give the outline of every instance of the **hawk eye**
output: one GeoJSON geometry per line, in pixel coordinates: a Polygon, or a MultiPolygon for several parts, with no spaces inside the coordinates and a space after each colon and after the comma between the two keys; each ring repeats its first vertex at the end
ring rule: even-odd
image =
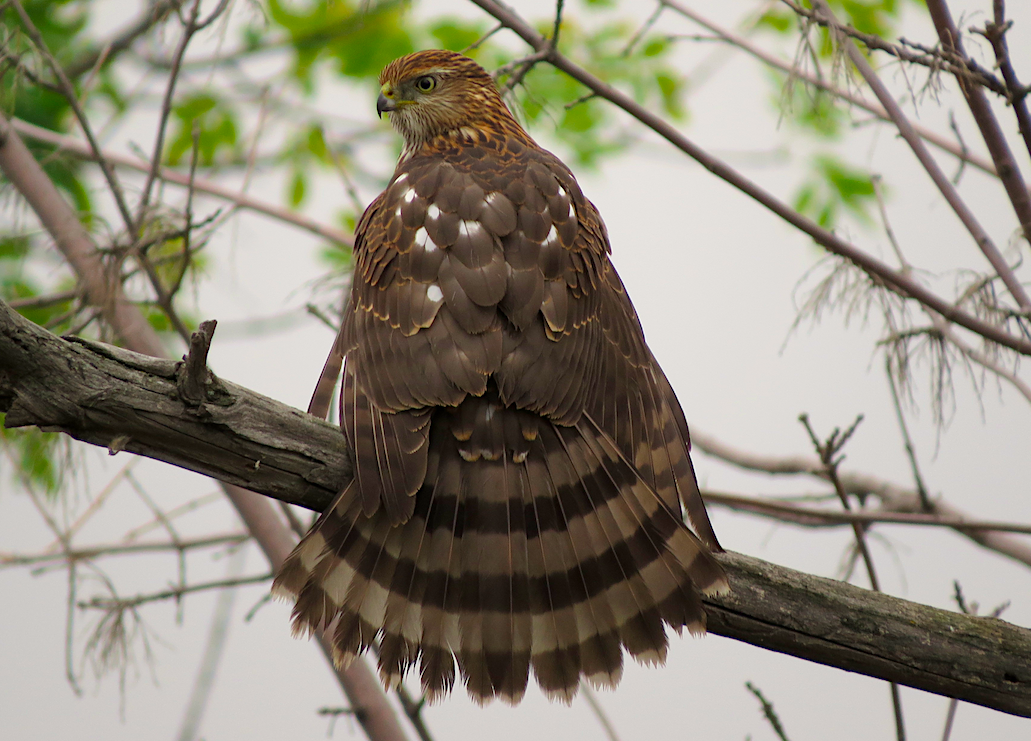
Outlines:
{"type": "Polygon", "coordinates": [[[436,81],[434,77],[428,75],[419,78],[415,84],[418,90],[422,92],[431,92],[436,86],[436,81]]]}

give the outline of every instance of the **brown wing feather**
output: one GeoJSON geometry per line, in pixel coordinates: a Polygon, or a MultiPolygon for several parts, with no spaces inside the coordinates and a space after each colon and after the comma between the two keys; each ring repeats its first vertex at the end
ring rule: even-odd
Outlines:
{"type": "Polygon", "coordinates": [[[531,144],[512,121],[500,136],[480,134],[405,156],[389,186],[364,214],[356,232],[356,268],[350,303],[337,344],[345,359],[341,416],[345,439],[354,456],[355,478],[292,553],[275,581],[274,591],[295,598],[294,630],[328,630],[341,664],[378,643],[381,677],[393,685],[418,663],[423,688],[432,700],[446,694],[460,675],[473,698],[519,701],[532,673],[547,695],[569,701],[582,679],[612,687],[621,677],[624,650],[645,663],[663,661],[668,643],[664,626],[701,632],[705,624],[699,596],[727,589],[726,578],[709,550],[718,550],[691,468],[686,421],[670,386],[648,349],[636,314],[608,258],[608,235],[597,212],[560,160],[531,144]],[[701,539],[684,527],[682,505],[701,539]]]}

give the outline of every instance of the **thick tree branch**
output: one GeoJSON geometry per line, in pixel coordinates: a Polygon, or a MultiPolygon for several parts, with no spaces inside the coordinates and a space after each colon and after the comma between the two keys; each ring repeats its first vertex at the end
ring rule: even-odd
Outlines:
{"type": "MultiPolygon", "coordinates": [[[[98,344],[60,339],[29,322],[0,302],[0,410],[6,411],[6,426],[37,425],[49,431],[62,431],[89,443],[135,452],[239,484],[282,500],[321,511],[350,477],[349,461],[338,429],[284,405],[223,381],[225,397],[191,406],[179,398],[177,375],[185,372],[181,365],[98,344]]],[[[733,586],[730,596],[706,602],[711,632],[773,650],[1031,718],[1031,631],[1000,620],[948,612],[801,573],[738,554],[722,556],[733,586]]]]}

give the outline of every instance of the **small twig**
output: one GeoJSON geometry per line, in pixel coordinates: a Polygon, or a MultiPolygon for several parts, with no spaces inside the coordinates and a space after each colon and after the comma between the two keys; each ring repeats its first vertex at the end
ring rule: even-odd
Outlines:
{"type": "Polygon", "coordinates": [[[171,115],[173,97],[186,49],[195,34],[216,19],[226,9],[228,0],[222,0],[205,21],[199,21],[201,0],[195,0],[179,42],[173,55],[171,69],[168,76],[168,82],[162,103],[150,168],[141,194],[134,223],[133,235],[142,234],[144,220],[147,214],[152,190],[161,164],[168,121],[171,115]]]}
{"type": "MultiPolygon", "coordinates": [[[[215,683],[219,663],[222,658],[227,640],[232,610],[237,594],[236,590],[223,590],[218,594],[205,648],[179,729],[177,741],[196,741],[197,733],[215,683]]],[[[247,549],[238,549],[230,560],[227,570],[227,578],[239,578],[245,569],[247,549]]]]}
{"type": "Polygon", "coordinates": [[[183,250],[180,270],[169,291],[170,296],[174,296],[178,293],[189,270],[193,256],[192,235],[194,230],[193,219],[193,210],[195,190],[194,184],[199,156],[200,133],[198,124],[194,122],[192,137],[191,157],[184,217],[185,227],[182,231],[183,250]]]}
{"type": "MultiPolygon", "coordinates": [[[[845,510],[851,511],[851,506],[837,471],[842,458],[837,455],[853,434],[863,419],[863,415],[858,415],[854,423],[843,433],[836,427],[825,442],[821,444],[810,424],[807,413],[798,417],[806,430],[814,447],[826,470],[827,476],[836,491],[845,510]]],[[[852,525],[856,547],[865,565],[872,590],[881,592],[873,561],[867,545],[863,526],[855,521],[852,525]]],[[[905,741],[905,730],[898,684],[891,682],[890,689],[895,719],[897,741],[905,741]]]]}
{"type": "Polygon", "coordinates": [[[546,59],[553,53],[553,49],[548,47],[497,68],[492,74],[495,80],[504,76],[509,76],[500,89],[503,96],[508,94],[518,86],[537,63],[546,59]]]}
{"type": "Polygon", "coordinates": [[[992,45],[998,67],[1006,84],[1009,102],[1013,108],[1018,123],[1018,127],[1030,155],[1031,153],[1031,114],[1029,114],[1027,103],[1028,89],[1019,82],[1011,59],[1005,35],[1013,25],[1012,21],[1005,21],[1005,0],[993,0],[993,21],[986,24],[984,31],[980,31],[992,45]]]}
{"type": "Polygon", "coordinates": [[[65,656],[65,670],[66,678],[76,696],[82,696],[82,691],[78,683],[74,667],[74,607],[76,600],[77,574],[77,566],[74,561],[68,563],[68,589],[66,603],[65,638],[64,652],[65,656]]]}
{"type": "MultiPolygon", "coordinates": [[[[949,125],[959,144],[960,149],[964,156],[959,158],[957,169],[951,180],[953,184],[958,186],[965,170],[968,159],[968,149],[957,124],[955,117],[954,111],[949,110],[949,125]]],[[[998,174],[993,165],[990,170],[993,175],[997,176],[998,174]]]]}
{"type": "Polygon", "coordinates": [[[622,57],[627,58],[631,55],[634,49],[648,31],[654,26],[664,9],[663,2],[658,2],[655,9],[640,27],[636,30],[627,43],[621,55],[622,57]]]}
{"type": "Polygon", "coordinates": [[[989,89],[1001,96],[1007,95],[1005,83],[984,69],[958,58],[947,51],[933,49],[901,39],[899,44],[893,44],[876,35],[861,32],[851,26],[839,23],[820,13],[816,8],[810,9],[790,0],[780,0],[798,15],[811,21],[864,44],[868,49],[883,51],[902,61],[924,66],[935,72],[943,69],[958,77],[989,89]],[[919,53],[910,52],[907,47],[915,48],[919,53]]]}
{"type": "MultiPolygon", "coordinates": [[[[67,607],[65,623],[65,639],[64,654],[66,678],[76,696],[82,696],[82,691],[74,672],[74,612],[73,607],[76,598],[77,576],[76,561],[68,561],[68,576],[67,607]]],[[[15,465],[14,469],[17,473],[21,486],[48,527],[60,542],[64,554],[72,551],[71,537],[58,525],[40,499],[32,483],[19,466],[15,465]]],[[[3,451],[9,456],[9,451],[3,451]]]]}
{"type": "MultiPolygon", "coordinates": [[[[838,473],[838,468],[843,459],[838,455],[863,420],[863,415],[858,415],[852,425],[843,433],[836,427],[822,444],[811,426],[808,415],[803,413],[798,418],[808,434],[811,442],[825,470],[826,477],[834,488],[845,510],[851,512],[852,507],[838,473]]],[[[857,547],[865,563],[872,590],[881,592],[871,556],[865,542],[864,528],[860,523],[854,522],[853,527],[857,547]]]]}
{"type": "Polygon", "coordinates": [[[207,400],[207,392],[213,376],[207,366],[207,359],[210,346],[217,324],[216,320],[208,320],[201,323],[196,332],[191,334],[189,344],[190,348],[188,354],[183,359],[185,373],[180,376],[177,384],[183,400],[190,405],[198,406],[207,400]]]}
{"type": "Polygon", "coordinates": [[[182,4],[183,0],[159,0],[150,4],[138,20],[109,41],[100,46],[98,50],[88,52],[68,65],[64,70],[69,78],[75,78],[91,70],[97,69],[105,62],[111,61],[116,55],[130,47],[135,40],[166,18],[170,12],[182,4]]]}
{"type": "Polygon", "coordinates": [[[288,503],[282,501],[278,503],[291,530],[300,538],[304,536],[308,529],[301,522],[288,503]]]}
{"type": "Polygon", "coordinates": [[[605,734],[609,741],[621,741],[617,733],[614,726],[602,707],[593,689],[588,682],[583,682],[581,686],[580,692],[603,728],[605,734]]]}
{"type": "Polygon", "coordinates": [[[56,328],[78,317],[77,321],[63,331],[63,335],[78,335],[100,315],[96,307],[80,304],[75,304],[66,311],[48,319],[43,325],[47,329],[52,331],[56,328]]]}
{"type": "Polygon", "coordinates": [[[22,312],[29,310],[40,308],[45,308],[72,300],[79,296],[79,290],[70,290],[18,299],[18,298],[8,300],[8,304],[13,308],[22,312]]]}
{"type": "MultiPolygon", "coordinates": [[[[841,35],[840,40],[846,54],[891,117],[901,135],[905,140],[946,201],[971,235],[979,248],[999,275],[1020,307],[1031,308],[1031,298],[1011,269],[985,230],[931,155],[894,98],[865,57],[851,40],[841,35]]],[[[838,32],[841,26],[825,0],[814,0],[815,17],[824,19],[829,27],[838,32]]],[[[1004,173],[996,161],[1001,177],[1004,173]]]]}
{"type": "Polygon", "coordinates": [[[598,97],[596,93],[590,92],[568,103],[564,104],[563,108],[568,111],[588,101],[598,97]]]}
{"type": "Polygon", "coordinates": [[[417,701],[413,699],[403,683],[397,686],[396,691],[399,702],[421,741],[434,741],[425,722],[422,711],[425,706],[425,697],[421,698],[417,701]]]}
{"type": "Polygon", "coordinates": [[[947,710],[944,729],[943,728],[942,741],[949,741],[951,734],[956,713],[958,706],[958,701],[954,698],[950,698],[947,710]]]}
{"type": "Polygon", "coordinates": [[[186,594],[215,589],[220,589],[261,583],[271,580],[274,575],[272,572],[248,577],[233,578],[176,587],[160,592],[149,594],[143,594],[124,599],[116,599],[101,597],[94,597],[87,601],[81,601],[76,604],[81,609],[121,610],[133,608],[145,603],[175,598],[179,599],[186,594]]]}
{"type": "Polygon", "coordinates": [[[916,457],[915,449],[909,432],[899,395],[895,376],[890,358],[886,358],[885,368],[896,416],[903,439],[904,448],[911,467],[917,492],[925,511],[931,511],[932,506],[916,457]]]}
{"type": "Polygon", "coordinates": [[[969,520],[919,512],[895,511],[885,508],[874,510],[835,511],[799,505],[777,498],[742,495],[703,489],[702,496],[706,503],[761,515],[804,526],[836,526],[854,523],[866,525],[887,524],[950,528],[966,534],[971,531],[986,531],[1005,532],[1031,535],[1031,524],[994,521],[969,520]]]}
{"type": "Polygon", "coordinates": [[[883,195],[882,176],[878,174],[871,175],[871,182],[881,218],[883,228],[891,246],[904,272],[907,271],[911,272],[910,267],[902,251],[887,214],[886,204],[883,195]]]}
{"type": "Polygon", "coordinates": [[[506,95],[520,85],[527,75],[539,62],[550,59],[557,52],[557,48],[564,4],[564,0],[556,0],[556,10],[553,25],[552,34],[545,47],[540,49],[533,53],[499,68],[492,75],[495,79],[506,74],[510,75],[501,89],[502,95],[506,95]]]}
{"type": "MultiPolygon", "coordinates": [[[[742,50],[771,67],[787,74],[791,80],[797,79],[844,100],[886,122],[891,122],[890,116],[881,106],[843,88],[839,88],[823,77],[809,74],[798,66],[790,64],[761,49],[743,36],[723,28],[676,0],[659,0],[663,6],[668,7],[713,33],[717,38],[742,50]]],[[[914,124],[915,128],[921,137],[938,148],[960,159],[962,167],[967,162],[993,176],[998,177],[992,162],[970,152],[960,140],[960,147],[930,129],[914,124]]]]}
{"type": "MultiPolygon", "coordinates": [[[[957,81],[995,165],[1026,239],[1031,243],[1031,196],[1006,138],[981,86],[972,83],[967,76],[956,74],[957,81]]],[[[927,0],[927,7],[943,47],[950,54],[957,58],[964,67],[973,68],[974,64],[964,51],[960,33],[954,23],[945,0],[927,0]]],[[[1008,96],[1010,91],[1004,83],[1002,95],[1008,96]]],[[[1028,308],[1031,301],[1020,302],[1023,308],[1028,308]]]]}
{"type": "Polygon", "coordinates": [[[47,46],[40,32],[32,22],[31,19],[18,0],[11,0],[11,4],[18,14],[27,33],[46,60],[58,81],[60,90],[68,102],[82,130],[88,141],[94,157],[99,165],[111,191],[119,211],[127,227],[131,229],[134,224],[120,184],[116,178],[113,169],[103,156],[101,148],[94,134],[73,86],[60,65],[47,46]]]}
{"type": "MultiPolygon", "coordinates": [[[[911,439],[897,388],[896,375],[893,371],[891,354],[886,354],[885,367],[897,419],[903,437],[904,447],[911,466],[917,491],[925,511],[931,511],[931,503],[916,458],[915,449],[911,439]]],[[[912,273],[911,267],[907,261],[898,242],[888,217],[881,186],[881,176],[873,175],[871,181],[882,221],[882,225],[904,273],[912,273]]]]}
{"type": "Polygon", "coordinates": [[[564,0],[556,0],[556,7],[552,35],[550,41],[550,45],[552,49],[557,49],[561,27],[562,18],[564,6],[564,0]]]}
{"type": "MultiPolygon", "coordinates": [[[[223,500],[224,496],[221,492],[211,492],[211,493],[197,497],[164,513],[165,518],[170,521],[175,519],[182,515],[193,512],[203,506],[223,500]]],[[[155,519],[137,527],[125,534],[124,539],[128,544],[148,531],[159,528],[161,524],[159,520],[155,519]]]]}
{"type": "Polygon", "coordinates": [[[335,333],[340,329],[340,322],[335,321],[317,306],[312,303],[308,303],[305,307],[306,312],[315,318],[324,325],[335,333]]]}
{"type": "MultiPolygon", "coordinates": [[[[351,235],[335,228],[323,225],[312,219],[292,212],[288,209],[261,201],[208,180],[191,177],[168,168],[161,168],[158,175],[163,181],[190,188],[199,193],[203,193],[230,202],[237,208],[250,210],[298,227],[330,241],[350,246],[352,242],[351,235]]],[[[73,138],[28,123],[19,119],[11,119],[10,126],[20,134],[52,145],[75,156],[97,161],[97,156],[89,146],[73,138]]],[[[112,164],[145,173],[150,170],[150,163],[141,159],[103,151],[102,157],[112,164]]]]}
{"type": "Polygon", "coordinates": [[[317,710],[318,715],[328,717],[330,720],[327,732],[327,736],[331,737],[334,732],[337,719],[342,716],[352,716],[362,722],[361,710],[357,709],[340,707],[322,707],[317,710]]]}
{"type": "Polygon", "coordinates": [[[0,568],[53,563],[57,561],[80,561],[93,560],[97,558],[128,554],[153,553],[172,551],[178,552],[225,545],[232,546],[248,541],[249,535],[245,533],[213,536],[175,542],[124,544],[110,544],[76,548],[60,553],[43,553],[27,555],[0,553],[0,568]]]}
{"type": "Polygon", "coordinates": [[[478,48],[498,32],[504,29],[504,24],[498,23],[491,29],[470,45],[461,51],[465,54],[478,48]]]}
{"type": "MultiPolygon", "coordinates": [[[[181,546],[182,542],[175,527],[158,505],[153,500],[131,471],[125,473],[126,480],[132,487],[159,521],[169,536],[177,551],[177,563],[179,584],[180,588],[185,588],[187,578],[186,567],[186,552],[181,546]]],[[[177,602],[177,620],[182,621],[182,603],[177,602]]]]}
{"type": "Polygon", "coordinates": [[[789,741],[783,726],[778,716],[772,703],[764,695],[760,689],[748,680],[745,685],[748,690],[759,700],[763,714],[773,730],[782,741],[789,741]]]}

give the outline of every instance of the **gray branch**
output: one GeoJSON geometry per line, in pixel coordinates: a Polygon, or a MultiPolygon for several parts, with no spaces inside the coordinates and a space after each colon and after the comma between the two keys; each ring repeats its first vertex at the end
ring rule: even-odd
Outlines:
{"type": "MultiPolygon", "coordinates": [[[[0,300],[0,412],[6,412],[6,427],[37,426],[118,452],[123,450],[154,458],[317,511],[327,506],[352,473],[339,429],[307,414],[212,376],[202,400],[180,398],[185,364],[151,358],[102,344],[58,338],[21,317],[0,300]]],[[[710,632],[797,657],[1031,718],[1031,631],[995,618],[970,616],[929,607],[788,569],[740,554],[721,555],[733,588],[729,596],[706,601],[710,632]]]]}

